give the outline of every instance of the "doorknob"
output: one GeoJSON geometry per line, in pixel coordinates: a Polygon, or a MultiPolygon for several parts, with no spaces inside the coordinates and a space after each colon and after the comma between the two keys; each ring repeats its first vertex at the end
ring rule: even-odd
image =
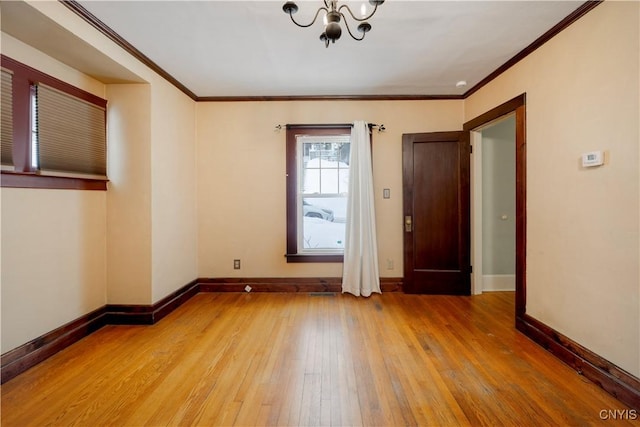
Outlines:
{"type": "Polygon", "coordinates": [[[410,216],[405,216],[405,231],[408,232],[412,232],[412,217],[410,216]]]}

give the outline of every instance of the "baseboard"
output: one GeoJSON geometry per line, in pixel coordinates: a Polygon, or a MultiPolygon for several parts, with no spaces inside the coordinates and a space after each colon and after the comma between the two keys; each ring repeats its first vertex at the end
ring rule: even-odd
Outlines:
{"type": "Polygon", "coordinates": [[[9,380],[90,334],[108,324],[149,325],[157,322],[200,291],[197,281],[194,280],[153,305],[107,305],[58,328],[0,356],[0,384],[9,380]]]}
{"type": "Polygon", "coordinates": [[[245,292],[245,286],[251,286],[251,292],[341,292],[341,278],[199,278],[200,292],[245,292]]]}
{"type": "Polygon", "coordinates": [[[482,275],[482,288],[483,292],[504,291],[515,291],[515,274],[511,275],[482,275]]]}
{"type": "Polygon", "coordinates": [[[35,339],[0,356],[0,383],[4,383],[9,380],[90,334],[106,325],[107,314],[104,306],[35,339]]]}
{"type": "MultiPolygon", "coordinates": [[[[339,276],[329,278],[201,278],[197,279],[201,292],[245,292],[245,286],[251,286],[251,292],[341,292],[342,288],[341,284],[342,280],[339,276]]],[[[402,278],[380,278],[380,284],[382,292],[402,292],[402,278]]]]}
{"type": "Polygon", "coordinates": [[[403,292],[403,278],[401,277],[389,278],[391,277],[380,278],[381,292],[403,292]]]}
{"type": "Polygon", "coordinates": [[[539,321],[526,314],[516,319],[516,328],[534,341],[539,344],[565,363],[625,404],[636,410],[640,410],[640,379],[622,369],[539,321]]]}
{"type": "Polygon", "coordinates": [[[156,323],[199,292],[200,291],[198,280],[194,280],[156,303],[152,305],[106,305],[107,324],[132,325],[148,325],[156,323]]]}

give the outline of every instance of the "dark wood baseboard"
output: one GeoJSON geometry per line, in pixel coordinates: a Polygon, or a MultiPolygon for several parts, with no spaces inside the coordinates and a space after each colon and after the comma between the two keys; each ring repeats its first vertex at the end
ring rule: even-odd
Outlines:
{"type": "Polygon", "coordinates": [[[106,305],[65,325],[58,328],[0,356],[0,383],[3,383],[41,362],[104,326],[110,324],[147,325],[156,323],[200,291],[196,279],[189,283],[153,305],[106,305]]]}
{"type": "Polygon", "coordinates": [[[0,356],[0,383],[4,383],[9,380],[90,334],[104,326],[107,318],[106,307],[102,307],[35,339],[0,356]]]}
{"type": "MultiPolygon", "coordinates": [[[[342,280],[339,276],[329,278],[201,278],[197,279],[201,292],[244,292],[247,285],[251,287],[251,292],[342,292],[341,284],[342,280]]],[[[402,278],[380,278],[380,283],[382,292],[402,292],[402,278]]]]}
{"type": "Polygon", "coordinates": [[[132,325],[150,325],[156,323],[199,292],[200,292],[198,280],[193,280],[186,285],[154,304],[152,305],[106,305],[106,311],[107,315],[106,324],[132,325]]]}
{"type": "Polygon", "coordinates": [[[528,315],[524,314],[516,319],[516,328],[528,337],[546,349],[562,361],[628,406],[636,410],[640,410],[640,380],[636,377],[563,335],[545,324],[528,315]]]}
{"type": "Polygon", "coordinates": [[[403,278],[399,277],[393,278],[388,278],[380,278],[380,284],[382,292],[403,292],[403,278]]]}
{"type": "Polygon", "coordinates": [[[341,292],[341,278],[199,278],[200,292],[246,292],[244,287],[251,286],[251,292],[341,292]]]}

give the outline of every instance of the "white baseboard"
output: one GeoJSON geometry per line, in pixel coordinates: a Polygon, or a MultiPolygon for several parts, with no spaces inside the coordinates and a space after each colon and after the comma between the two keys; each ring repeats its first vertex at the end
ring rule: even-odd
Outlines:
{"type": "Polygon", "coordinates": [[[515,291],[515,275],[483,275],[483,292],[500,291],[515,291]]]}

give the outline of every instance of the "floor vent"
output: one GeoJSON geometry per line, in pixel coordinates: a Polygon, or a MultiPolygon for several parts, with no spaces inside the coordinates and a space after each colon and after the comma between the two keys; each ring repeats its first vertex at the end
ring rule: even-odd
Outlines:
{"type": "Polygon", "coordinates": [[[336,296],[336,293],[334,292],[309,292],[309,296],[316,297],[332,297],[336,296]]]}

